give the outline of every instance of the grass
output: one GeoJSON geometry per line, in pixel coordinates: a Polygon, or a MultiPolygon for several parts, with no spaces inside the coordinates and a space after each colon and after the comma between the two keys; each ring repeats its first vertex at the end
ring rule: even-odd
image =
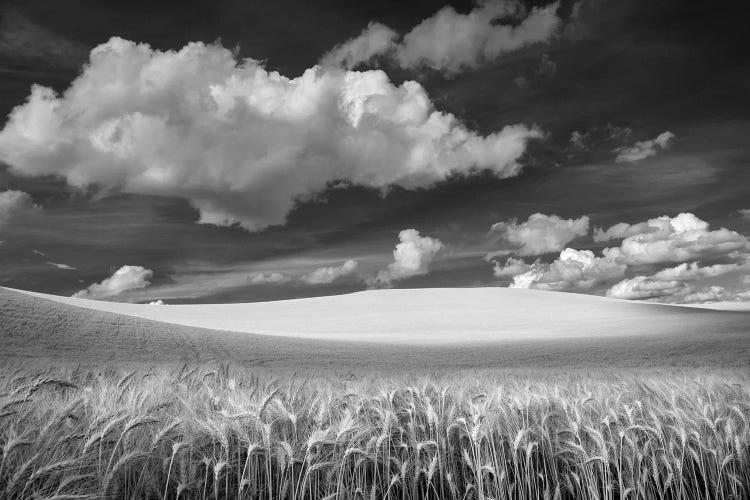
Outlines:
{"type": "Polygon", "coordinates": [[[115,369],[88,371],[61,367],[47,370],[0,370],[0,497],[7,499],[43,498],[60,500],[82,498],[214,499],[233,498],[284,499],[421,498],[487,499],[746,498],[750,496],[750,393],[745,372],[593,372],[456,371],[429,376],[392,373],[304,373],[244,371],[223,366],[211,371],[197,368],[138,370],[126,373],[115,369]]]}

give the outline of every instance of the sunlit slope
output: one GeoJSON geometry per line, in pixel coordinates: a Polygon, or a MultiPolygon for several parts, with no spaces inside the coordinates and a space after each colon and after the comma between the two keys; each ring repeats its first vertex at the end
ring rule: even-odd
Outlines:
{"type": "Polygon", "coordinates": [[[448,369],[452,367],[595,368],[686,366],[736,367],[750,364],[750,314],[637,304],[575,295],[495,289],[391,290],[367,292],[343,296],[265,303],[228,305],[153,306],[99,302],[26,293],[0,288],[0,360],[49,359],[87,363],[132,362],[162,363],[175,362],[203,363],[220,361],[255,366],[309,368],[335,368],[448,369]]]}
{"type": "Polygon", "coordinates": [[[739,328],[750,329],[750,313],[730,313],[624,301],[587,295],[492,287],[488,288],[373,290],[343,295],[257,303],[156,306],[97,301],[38,294],[31,295],[70,305],[192,327],[317,339],[416,344],[483,342],[644,335],[687,334],[739,328]]]}

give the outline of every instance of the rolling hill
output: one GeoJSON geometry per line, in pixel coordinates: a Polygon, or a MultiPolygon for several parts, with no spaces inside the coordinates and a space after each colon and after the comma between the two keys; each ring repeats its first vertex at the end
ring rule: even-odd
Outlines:
{"type": "Polygon", "coordinates": [[[79,362],[202,362],[227,361],[249,365],[312,367],[469,367],[570,367],[746,366],[750,357],[750,312],[714,310],[629,302],[584,295],[498,288],[377,290],[338,296],[242,304],[156,306],[85,300],[0,288],[0,344],[3,359],[61,359],[79,362]]]}

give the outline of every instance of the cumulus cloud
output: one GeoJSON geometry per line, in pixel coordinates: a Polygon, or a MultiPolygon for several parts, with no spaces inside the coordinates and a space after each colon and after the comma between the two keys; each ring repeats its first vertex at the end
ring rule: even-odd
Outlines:
{"type": "Polygon", "coordinates": [[[423,86],[410,80],[396,87],[382,71],[355,72],[315,66],[293,79],[268,70],[255,60],[236,61],[231,51],[219,46],[193,42],[178,51],[161,51],[116,37],[92,50],[89,63],[63,94],[35,84],[26,103],[15,108],[0,135],[0,159],[10,165],[15,174],[31,176],[51,174],[61,176],[74,186],[99,186],[102,190],[186,198],[200,213],[200,222],[221,225],[237,223],[252,231],[283,222],[298,200],[313,197],[333,182],[342,181],[385,191],[394,186],[410,189],[430,187],[452,175],[488,170],[501,179],[519,174],[519,161],[529,139],[542,137],[540,130],[516,124],[483,137],[469,130],[453,115],[435,110],[423,86]]]}
{"type": "Polygon", "coordinates": [[[290,279],[286,274],[279,272],[260,272],[252,275],[248,278],[249,283],[254,285],[273,284],[277,284],[284,283],[290,281],[290,279]]]}
{"type": "Polygon", "coordinates": [[[324,62],[351,68],[366,62],[377,56],[387,54],[403,68],[429,67],[450,74],[455,74],[466,68],[475,68],[502,55],[532,44],[548,41],[556,32],[561,22],[557,15],[558,3],[526,11],[520,2],[513,0],[492,0],[483,2],[469,13],[461,14],[451,7],[445,7],[416,26],[398,42],[396,33],[381,24],[370,24],[360,36],[338,46],[322,58],[324,62]],[[518,23],[503,23],[508,18],[513,18],[518,23]]]}
{"type": "Polygon", "coordinates": [[[159,300],[148,302],[147,306],[148,305],[152,305],[161,306],[166,304],[161,299],[157,299],[159,300]]]}
{"type": "Polygon", "coordinates": [[[33,216],[41,212],[41,208],[34,203],[30,195],[22,191],[12,190],[0,192],[0,227],[10,223],[19,219],[24,219],[30,216],[33,216]]]}
{"type": "Polygon", "coordinates": [[[738,212],[742,218],[750,220],[750,209],[739,209],[738,212]]]}
{"type": "Polygon", "coordinates": [[[378,273],[374,280],[371,284],[377,286],[387,286],[396,281],[428,273],[430,264],[438,252],[444,248],[443,243],[437,239],[420,235],[419,231],[412,229],[404,229],[399,234],[400,243],[397,244],[393,253],[394,261],[378,273]]]}
{"type": "Polygon", "coordinates": [[[735,299],[738,295],[719,286],[713,285],[701,288],[695,287],[694,282],[714,278],[731,273],[736,273],[744,271],[750,268],[750,261],[745,254],[734,253],[730,256],[740,260],[730,263],[701,266],[699,262],[683,263],[674,267],[662,269],[650,276],[637,276],[621,281],[610,288],[607,292],[607,296],[631,300],[649,300],[670,303],[693,303],[735,299]]]}
{"type": "Polygon", "coordinates": [[[531,269],[531,266],[521,259],[511,257],[506,260],[505,265],[501,265],[498,261],[493,261],[493,273],[496,278],[506,278],[513,277],[517,275],[525,273],[531,269]]]}
{"type": "Polygon", "coordinates": [[[723,256],[739,251],[747,251],[750,247],[750,243],[745,236],[725,228],[710,230],[708,223],[690,213],[681,213],[674,217],[663,216],[633,225],[620,223],[604,231],[599,229],[595,231],[594,240],[605,241],[609,239],[624,238],[620,246],[606,249],[603,252],[613,258],[620,258],[629,265],[652,264],[666,262],[683,262],[723,256]]]}
{"type": "Polygon", "coordinates": [[[551,263],[534,262],[528,271],[515,276],[510,288],[533,288],[558,291],[577,290],[581,291],[590,289],[596,285],[613,279],[620,278],[624,275],[627,266],[620,258],[608,256],[599,257],[589,250],[579,250],[567,248],[561,252],[559,257],[551,263]]]}
{"type": "Polygon", "coordinates": [[[357,261],[353,260],[348,260],[339,266],[322,267],[300,277],[300,280],[307,284],[314,285],[331,283],[343,277],[349,276],[356,272],[358,265],[357,261]]]}
{"type": "Polygon", "coordinates": [[[586,215],[576,219],[564,219],[554,215],[545,215],[538,212],[530,216],[526,222],[519,223],[515,220],[497,223],[492,226],[491,232],[499,235],[517,248],[513,251],[522,256],[536,255],[561,251],[570,242],[576,238],[588,234],[589,226],[589,219],[586,215]]]}
{"type": "Polygon", "coordinates": [[[680,298],[681,303],[701,303],[723,301],[741,297],[738,295],[732,294],[720,286],[709,286],[702,289],[687,294],[680,298]]]}
{"type": "Polygon", "coordinates": [[[49,261],[45,262],[51,266],[55,267],[59,269],[68,270],[76,270],[77,268],[61,263],[57,263],[49,261]]]}
{"type": "Polygon", "coordinates": [[[697,262],[687,263],[683,263],[675,267],[661,270],[653,275],[653,279],[671,281],[669,280],[691,281],[715,277],[734,272],[746,270],[750,267],[750,261],[746,261],[741,263],[718,264],[707,266],[702,266],[697,262]]]}
{"type": "Polygon", "coordinates": [[[672,132],[667,131],[662,133],[654,139],[645,141],[636,142],[634,146],[624,147],[614,149],[617,154],[615,162],[636,162],[657,154],[659,150],[667,149],[675,136],[672,132]]]}
{"type": "Polygon", "coordinates": [[[741,293],[731,292],[720,286],[714,285],[697,288],[688,283],[677,280],[662,280],[655,277],[637,276],[633,278],[624,280],[616,284],[607,291],[608,297],[630,300],[647,300],[652,302],[685,304],[714,302],[732,300],[744,300],[741,293]]]}
{"type": "Polygon", "coordinates": [[[108,278],[99,283],[94,283],[87,288],[74,294],[73,297],[91,299],[99,299],[116,296],[126,291],[145,288],[151,284],[150,280],[153,275],[153,271],[140,266],[132,266],[126,265],[117,270],[108,278]]]}
{"type": "Polygon", "coordinates": [[[674,280],[662,280],[644,276],[637,276],[630,279],[626,279],[612,286],[605,294],[609,297],[630,300],[640,300],[674,296],[681,293],[686,293],[689,289],[688,285],[680,281],[674,280]]]}

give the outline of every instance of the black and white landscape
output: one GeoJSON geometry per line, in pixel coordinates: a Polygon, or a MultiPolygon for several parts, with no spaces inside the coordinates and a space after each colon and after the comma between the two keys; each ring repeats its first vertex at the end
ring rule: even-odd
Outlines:
{"type": "Polygon", "coordinates": [[[347,499],[353,498],[424,499],[725,499],[750,497],[750,117],[747,11],[740,2],[573,0],[392,1],[148,2],[6,0],[0,4],[0,392],[0,498],[17,499],[347,499]]]}

